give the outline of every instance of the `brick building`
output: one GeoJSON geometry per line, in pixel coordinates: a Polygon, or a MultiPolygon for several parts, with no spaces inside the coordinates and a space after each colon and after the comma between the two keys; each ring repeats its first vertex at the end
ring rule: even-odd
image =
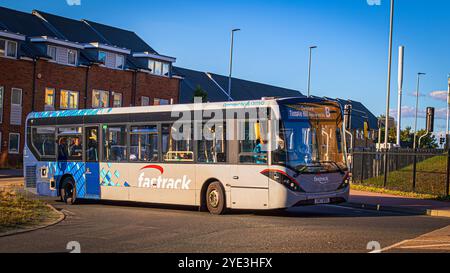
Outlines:
{"type": "Polygon", "coordinates": [[[34,10],[31,14],[0,7],[0,162],[0,167],[15,167],[21,165],[24,142],[24,125],[27,114],[32,111],[147,105],[177,103],[181,78],[173,75],[172,68],[175,58],[159,54],[133,32],[85,20],[74,20],[34,10]]]}

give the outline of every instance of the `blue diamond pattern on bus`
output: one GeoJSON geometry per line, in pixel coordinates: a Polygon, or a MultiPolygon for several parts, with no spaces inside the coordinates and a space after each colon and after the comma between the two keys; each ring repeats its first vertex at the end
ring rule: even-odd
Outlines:
{"type": "Polygon", "coordinates": [[[125,181],[124,184],[125,187],[130,187],[130,184],[129,186],[128,182],[125,181]]]}
{"type": "Polygon", "coordinates": [[[117,170],[115,170],[114,175],[118,178],[120,178],[120,172],[117,170]]]}
{"type": "Polygon", "coordinates": [[[71,110],[53,111],[37,112],[30,114],[30,118],[39,118],[58,117],[63,117],[80,116],[95,115],[105,113],[110,113],[112,110],[112,108],[105,108],[101,109],[89,109],[71,110]]]}

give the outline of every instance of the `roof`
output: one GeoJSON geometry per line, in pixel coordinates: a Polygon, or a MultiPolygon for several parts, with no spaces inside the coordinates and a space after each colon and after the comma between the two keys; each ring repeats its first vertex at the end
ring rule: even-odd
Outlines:
{"type": "MultiPolygon", "coordinates": [[[[195,90],[199,85],[207,94],[207,101],[212,102],[228,101],[227,93],[228,87],[228,77],[222,75],[204,72],[178,67],[174,67],[173,73],[184,78],[180,85],[180,92],[179,99],[180,103],[192,103],[195,90]]],[[[236,78],[232,77],[232,97],[234,101],[249,100],[258,100],[264,97],[286,98],[295,97],[305,97],[300,91],[236,78]]],[[[360,129],[364,128],[364,121],[368,120],[370,128],[378,128],[377,118],[361,103],[356,101],[339,99],[325,98],[335,100],[340,103],[341,107],[344,108],[345,104],[351,104],[353,108],[352,117],[352,128],[360,129]]],[[[317,99],[322,99],[317,97],[317,99]]]]}
{"type": "Polygon", "coordinates": [[[159,54],[152,48],[135,33],[134,32],[118,28],[102,24],[87,20],[83,20],[86,24],[90,26],[99,33],[106,41],[109,44],[124,48],[132,49],[132,52],[147,52],[157,54],[159,54]]]}
{"type": "Polygon", "coordinates": [[[57,37],[55,33],[45,26],[42,20],[35,16],[29,13],[26,13],[10,9],[4,7],[0,7],[0,29],[4,28],[10,32],[19,33],[30,37],[37,36],[42,36],[57,37]]]}

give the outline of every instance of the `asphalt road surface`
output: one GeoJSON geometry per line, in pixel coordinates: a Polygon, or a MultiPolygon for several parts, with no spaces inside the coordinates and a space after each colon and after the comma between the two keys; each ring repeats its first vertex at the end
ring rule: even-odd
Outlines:
{"type": "Polygon", "coordinates": [[[78,241],[82,252],[254,252],[369,252],[366,245],[371,241],[378,241],[382,249],[404,240],[412,239],[424,234],[450,225],[450,218],[442,218],[405,215],[333,206],[322,206],[295,208],[285,211],[257,212],[240,211],[221,216],[216,216],[188,207],[173,207],[128,203],[106,202],[85,202],[72,207],[56,201],[52,201],[53,205],[66,214],[66,219],[58,224],[44,229],[0,238],[0,252],[69,252],[66,248],[69,241],[78,241]]]}

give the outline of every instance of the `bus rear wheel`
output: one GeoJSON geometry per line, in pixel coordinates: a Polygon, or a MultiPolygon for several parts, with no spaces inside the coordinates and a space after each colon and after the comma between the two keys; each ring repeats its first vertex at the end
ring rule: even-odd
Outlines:
{"type": "Polygon", "coordinates": [[[214,182],[210,184],[209,185],[206,192],[206,203],[208,211],[212,214],[218,215],[223,214],[224,214],[226,209],[225,198],[225,193],[222,186],[220,182],[214,182]]]}
{"type": "Polygon", "coordinates": [[[64,202],[69,205],[71,205],[75,204],[76,198],[76,187],[73,178],[69,177],[67,177],[62,181],[61,192],[60,190],[61,197],[64,202]]]}

